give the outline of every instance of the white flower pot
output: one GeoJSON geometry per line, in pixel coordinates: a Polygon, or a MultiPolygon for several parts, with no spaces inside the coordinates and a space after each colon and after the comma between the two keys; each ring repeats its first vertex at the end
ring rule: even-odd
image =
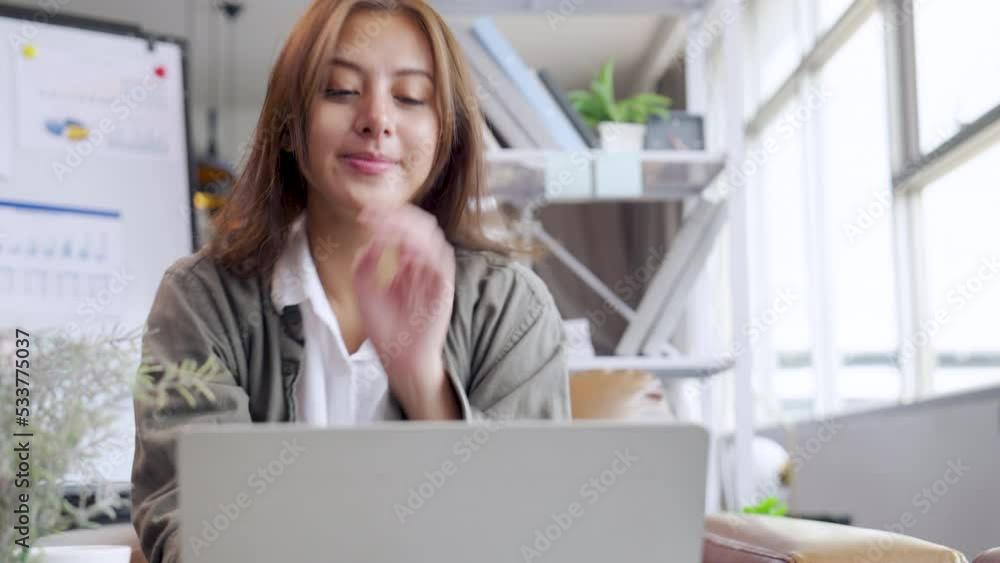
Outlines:
{"type": "Polygon", "coordinates": [[[638,152],[644,149],[646,130],[646,124],[615,122],[600,122],[597,127],[602,150],[612,152],[638,152]]]}
{"type": "Polygon", "coordinates": [[[82,546],[55,546],[33,547],[29,551],[33,558],[41,554],[43,563],[129,563],[132,555],[130,546],[98,545],[84,545],[82,546]]]}

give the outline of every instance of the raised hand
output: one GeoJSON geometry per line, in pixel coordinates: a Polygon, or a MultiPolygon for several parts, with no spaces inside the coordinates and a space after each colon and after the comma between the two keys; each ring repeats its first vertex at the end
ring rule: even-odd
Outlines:
{"type": "Polygon", "coordinates": [[[372,239],[356,258],[353,267],[354,285],[363,326],[385,369],[391,390],[410,419],[451,419],[460,416],[458,403],[444,368],[443,351],[453,305],[455,265],[454,251],[433,216],[411,203],[401,207],[391,209],[368,207],[359,213],[358,222],[372,232],[372,239]]]}

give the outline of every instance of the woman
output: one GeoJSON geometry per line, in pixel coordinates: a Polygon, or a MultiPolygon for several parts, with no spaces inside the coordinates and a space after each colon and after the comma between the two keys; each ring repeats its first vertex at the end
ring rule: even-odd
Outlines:
{"type": "Polygon", "coordinates": [[[216,224],[216,237],[207,249],[178,261],[165,274],[149,316],[144,346],[158,379],[168,366],[188,359],[217,366],[207,393],[190,402],[171,392],[167,404],[156,409],[136,402],[136,449],[133,468],[133,522],[149,562],[178,562],[183,542],[179,537],[174,447],[176,426],[187,423],[288,421],[321,424],[357,424],[386,419],[569,418],[567,364],[561,320],[550,294],[537,276],[510,258],[511,250],[482,236],[478,201],[484,190],[481,135],[471,81],[455,40],[440,17],[421,0],[316,0],[294,27],[272,71],[263,108],[245,166],[216,224]]]}

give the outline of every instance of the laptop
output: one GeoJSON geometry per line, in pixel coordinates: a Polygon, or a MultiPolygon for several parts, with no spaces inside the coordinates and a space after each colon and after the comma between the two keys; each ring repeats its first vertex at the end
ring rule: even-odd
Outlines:
{"type": "Polygon", "coordinates": [[[178,449],[181,538],[185,563],[306,562],[394,562],[461,563],[526,562],[565,563],[648,562],[697,563],[701,561],[708,439],[706,431],[699,426],[589,421],[562,422],[490,421],[482,423],[432,422],[390,422],[364,427],[321,427],[296,424],[189,425],[180,432],[178,449]]]}

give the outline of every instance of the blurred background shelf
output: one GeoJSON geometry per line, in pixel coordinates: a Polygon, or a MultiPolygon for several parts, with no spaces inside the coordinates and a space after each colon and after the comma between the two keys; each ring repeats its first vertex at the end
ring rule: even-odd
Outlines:
{"type": "Polygon", "coordinates": [[[709,358],[633,356],[616,356],[572,357],[569,362],[569,369],[570,373],[593,370],[611,370],[620,371],[635,370],[648,372],[663,380],[687,378],[706,378],[732,368],[732,362],[709,358]]]}
{"type": "Polygon", "coordinates": [[[522,150],[506,149],[487,153],[487,174],[490,193],[499,199],[512,202],[553,201],[569,203],[599,200],[604,201],[676,201],[699,194],[721,173],[725,166],[726,158],[724,154],[715,152],[669,150],[636,152],[640,161],[643,191],[637,196],[604,195],[597,193],[596,161],[603,156],[620,155],[594,150],[568,153],[554,150],[522,150]],[[570,159],[574,166],[586,166],[586,172],[589,176],[589,185],[578,186],[573,184],[561,185],[556,196],[552,189],[546,190],[546,184],[553,181],[546,178],[549,161],[554,158],[570,159]]]}

